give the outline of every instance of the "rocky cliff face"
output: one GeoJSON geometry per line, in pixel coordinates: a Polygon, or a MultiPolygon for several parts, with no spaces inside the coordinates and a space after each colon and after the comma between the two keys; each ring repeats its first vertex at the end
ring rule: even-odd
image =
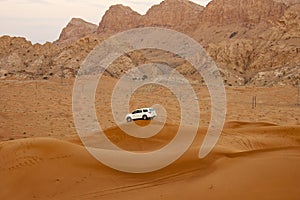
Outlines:
{"type": "Polygon", "coordinates": [[[199,23],[199,20],[204,9],[205,8],[201,6],[187,0],[164,0],[161,4],[151,7],[148,11],[143,17],[142,21],[141,26],[155,26],[168,28],[176,30],[187,33],[193,31],[199,23]]]}
{"type": "MultiPolygon", "coordinates": [[[[111,34],[137,27],[153,26],[170,28],[187,34],[201,43],[218,65],[226,85],[265,85],[288,84],[296,85],[300,78],[300,0],[213,0],[206,8],[185,0],[166,0],[160,4],[153,6],[145,15],[141,15],[128,7],[120,5],[111,6],[106,13],[98,26],[83,21],[79,19],[73,19],[62,32],[58,41],[41,45],[34,45],[22,38],[4,36],[0,38],[0,78],[33,78],[47,78],[64,76],[69,77],[74,77],[83,60],[93,48],[111,34]]],[[[133,67],[144,63],[157,62],[167,63],[172,67],[176,69],[191,80],[202,83],[194,68],[184,61],[169,53],[150,51],[141,51],[123,56],[114,62],[112,66],[106,71],[107,75],[118,78],[127,70],[133,67]]]]}
{"type": "Polygon", "coordinates": [[[151,7],[145,15],[141,15],[130,8],[122,5],[115,5],[110,7],[103,17],[99,25],[98,34],[109,33],[115,33],[134,28],[151,26],[158,27],[163,27],[185,32],[193,30],[199,22],[200,17],[204,7],[200,6],[187,0],[164,0],[161,4],[151,7]]]}
{"type": "Polygon", "coordinates": [[[238,75],[243,80],[245,84],[251,83],[261,85],[267,85],[271,82],[289,82],[292,84],[298,84],[300,76],[300,39],[299,30],[300,4],[295,4],[287,9],[282,17],[275,21],[269,29],[260,33],[257,37],[246,39],[231,39],[216,43],[210,43],[207,48],[207,49],[210,54],[216,61],[221,68],[226,69],[238,75]],[[268,77],[261,75],[265,73],[269,74],[268,77]],[[272,74],[274,78],[270,78],[272,74]]]}
{"type": "Polygon", "coordinates": [[[8,77],[11,75],[21,78],[26,78],[28,74],[28,76],[37,76],[43,74],[43,71],[47,69],[48,70],[53,67],[52,57],[59,53],[59,51],[52,43],[47,43],[43,45],[37,44],[33,45],[28,41],[24,38],[12,37],[6,36],[0,37],[0,69],[5,70],[8,77]]]}
{"type": "Polygon", "coordinates": [[[282,16],[284,11],[287,7],[284,3],[276,2],[273,0],[212,0],[207,6],[203,14],[202,18],[202,22],[210,24],[215,24],[215,25],[219,24],[223,25],[237,23],[242,24],[248,27],[253,27],[257,24],[264,21],[266,22],[270,20],[272,21],[276,20],[282,16]]]}
{"type": "Polygon", "coordinates": [[[101,21],[97,30],[98,34],[111,33],[115,33],[119,32],[133,28],[138,27],[139,23],[140,25],[141,16],[140,14],[134,11],[129,7],[121,5],[115,5],[110,7],[108,11],[107,10],[101,21]]]}
{"type": "Polygon", "coordinates": [[[283,3],[287,5],[288,6],[289,6],[300,3],[300,0],[273,0],[276,2],[283,3]]]}
{"type": "Polygon", "coordinates": [[[47,43],[43,45],[37,44],[33,45],[24,38],[4,36],[0,38],[0,79],[7,78],[37,79],[48,79],[54,77],[61,77],[62,75],[67,78],[75,76],[80,65],[83,60],[99,41],[99,38],[86,37],[78,40],[76,42],[60,46],[51,43],[47,43]]]}
{"type": "Polygon", "coordinates": [[[91,23],[89,23],[81,19],[77,18],[72,18],[71,20],[65,28],[63,28],[58,40],[54,43],[59,44],[64,44],[74,42],[79,39],[85,36],[92,34],[96,32],[98,26],[91,23]]]}

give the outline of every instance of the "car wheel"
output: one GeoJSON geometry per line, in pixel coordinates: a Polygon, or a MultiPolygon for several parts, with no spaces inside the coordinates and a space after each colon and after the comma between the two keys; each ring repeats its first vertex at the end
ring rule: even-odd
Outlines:
{"type": "Polygon", "coordinates": [[[147,120],[149,118],[145,115],[143,115],[143,120],[147,120]]]}
{"type": "Polygon", "coordinates": [[[127,117],[126,121],[127,119],[127,122],[131,122],[132,120],[132,118],[131,117],[127,117]]]}

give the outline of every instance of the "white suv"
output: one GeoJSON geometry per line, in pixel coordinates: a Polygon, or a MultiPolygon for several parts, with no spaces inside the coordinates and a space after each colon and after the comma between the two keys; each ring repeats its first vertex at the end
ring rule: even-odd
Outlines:
{"type": "Polygon", "coordinates": [[[131,113],[127,114],[125,118],[127,122],[131,122],[132,120],[141,119],[145,120],[150,119],[152,119],[157,116],[155,110],[152,108],[140,108],[135,110],[131,113]]]}

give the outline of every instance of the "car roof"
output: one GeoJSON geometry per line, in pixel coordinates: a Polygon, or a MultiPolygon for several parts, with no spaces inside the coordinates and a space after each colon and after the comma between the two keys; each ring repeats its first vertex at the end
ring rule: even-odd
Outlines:
{"type": "Polygon", "coordinates": [[[137,110],[150,109],[154,109],[150,107],[146,108],[139,108],[134,110],[137,110]]]}

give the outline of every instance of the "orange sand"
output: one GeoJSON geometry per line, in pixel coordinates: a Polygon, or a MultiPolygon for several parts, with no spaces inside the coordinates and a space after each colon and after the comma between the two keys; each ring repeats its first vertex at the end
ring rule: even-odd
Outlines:
{"type": "MultiPolygon", "coordinates": [[[[0,118],[0,179],[0,199],[173,199],[300,199],[300,140],[299,107],[295,106],[293,98],[295,94],[294,88],[227,88],[228,106],[227,122],[220,138],[213,151],[205,158],[201,160],[197,157],[206,129],[210,117],[208,95],[205,88],[196,88],[202,113],[201,124],[194,142],[187,152],[178,161],[163,169],[155,172],[144,174],[132,174],[116,171],[102,164],[93,158],[82,145],[76,134],[72,119],[71,98],[72,82],[65,82],[63,86],[58,82],[45,81],[39,82],[36,89],[36,82],[0,82],[1,93],[0,118]],[[254,92],[258,97],[258,108],[251,110],[251,96],[254,92]],[[274,93],[278,96],[265,95],[274,93]]],[[[174,115],[168,116],[167,123],[164,128],[157,136],[147,139],[138,139],[124,135],[120,129],[115,126],[109,117],[104,119],[100,111],[98,113],[102,125],[106,127],[105,134],[115,143],[121,147],[129,150],[140,151],[157,149],[166,144],[173,138],[177,128],[176,102],[171,95],[167,98],[166,109],[174,115]]],[[[145,103],[145,99],[132,98],[132,106],[145,103]]],[[[103,98],[99,98],[96,106],[104,111],[103,98]]],[[[107,86],[109,91],[114,81],[109,79],[107,86]]],[[[146,90],[135,95],[146,95],[146,90]]],[[[136,122],[146,127],[146,122],[136,122]]],[[[161,92],[158,87],[154,92],[161,92]]],[[[156,99],[149,99],[150,103],[156,99]]],[[[105,92],[105,97],[110,95],[105,92]]]]}

